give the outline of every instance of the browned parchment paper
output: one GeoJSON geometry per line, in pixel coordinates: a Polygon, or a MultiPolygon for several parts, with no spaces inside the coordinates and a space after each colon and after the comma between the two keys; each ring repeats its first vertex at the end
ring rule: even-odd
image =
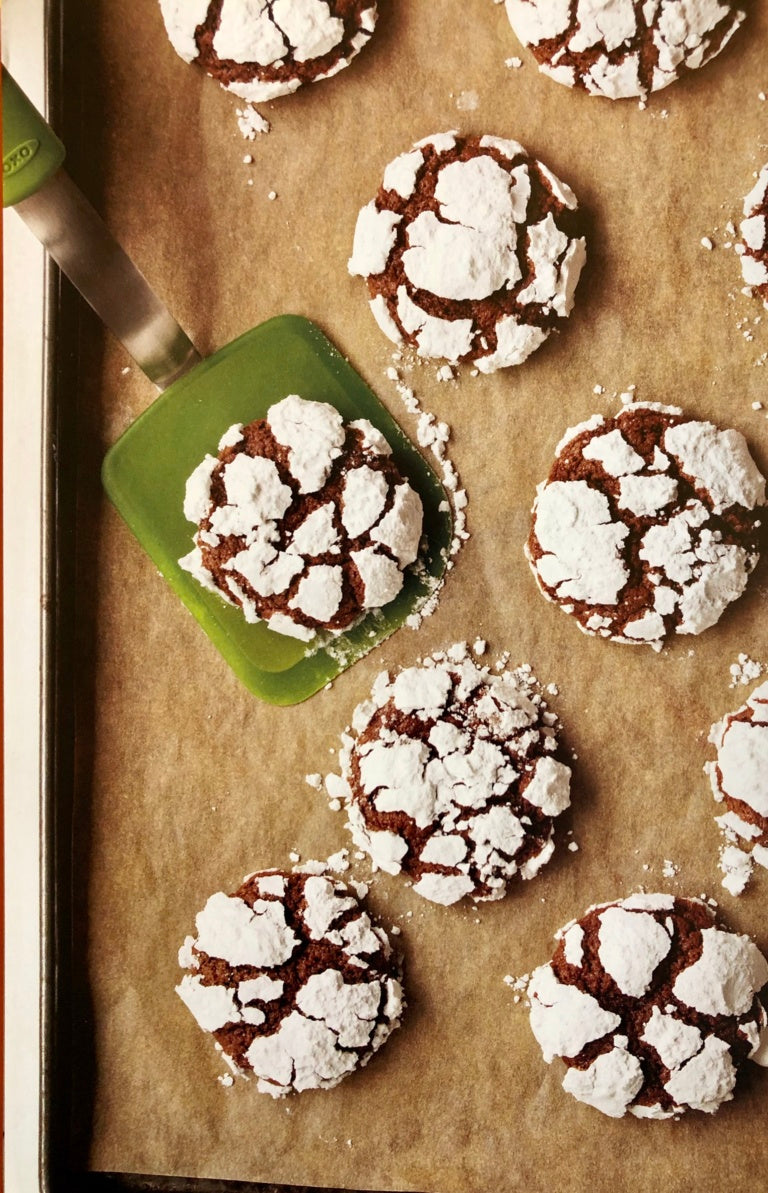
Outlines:
{"type": "Polygon", "coordinates": [[[303,706],[281,709],[260,704],[244,690],[167,587],[100,492],[98,470],[103,451],[155,395],[119,347],[86,320],[77,406],[80,489],[78,580],[78,854],[88,910],[81,946],[84,999],[81,1055],[95,1058],[89,1163],[92,1168],[433,1193],[528,1190],[747,1190],[765,1181],[768,1074],[755,1068],[742,1078],[737,1098],[712,1119],[693,1114],[679,1123],[610,1120],[561,1092],[558,1063],[548,1069],[503,975],[520,975],[549,958],[554,930],[591,903],[647,888],[718,895],[726,921],[768,948],[766,873],[738,901],[719,888],[714,807],[703,772],[710,724],[747,694],[730,688],[729,666],[742,650],[768,663],[765,561],[741,601],[702,638],[677,640],[660,655],[594,640],[539,596],[521,553],[531,500],[565,428],[597,411],[611,413],[630,384],[641,399],[666,401],[745,432],[762,469],[768,468],[768,423],[751,405],[765,397],[768,316],[741,292],[739,268],[724,231],[766,157],[768,3],[758,2],[725,54],[690,79],[652,97],[647,110],[573,93],[539,75],[492,0],[382,0],[380,27],[367,50],[337,78],[261,108],[273,129],[251,146],[237,130],[236,99],[177,58],[166,41],[156,0],[75,0],[69,5],[67,80],[82,102],[82,121],[71,128],[71,170],[202,349],[213,350],[268,316],[292,310],[319,321],[412,435],[416,430],[385,373],[393,352],[368,313],[364,284],[345,272],[357,210],[376,192],[384,164],[419,138],[447,127],[517,138],[573,186],[589,219],[589,261],[569,324],[520,369],[438,384],[433,363],[406,374],[422,403],[452,425],[451,451],[469,495],[470,540],[459,556],[435,615],[416,632],[406,629],[303,706]],[[210,892],[234,889],[251,870],[329,855],[348,843],[343,821],[303,779],[332,766],[339,733],[379,670],[478,634],[560,688],[554,703],[577,756],[571,826],[580,851],[560,849],[544,873],[494,906],[442,909],[419,899],[399,880],[378,875],[369,892],[373,912],[402,928],[410,1006],[404,1025],[367,1068],[335,1089],[275,1103],[247,1083],[221,1088],[222,1063],[175,994],[177,949],[210,892]],[[675,880],[661,876],[665,857],[681,867],[675,880]]]}

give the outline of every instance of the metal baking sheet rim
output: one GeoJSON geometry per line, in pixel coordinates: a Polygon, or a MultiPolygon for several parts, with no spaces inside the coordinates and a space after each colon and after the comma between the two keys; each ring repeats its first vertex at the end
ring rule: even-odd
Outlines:
{"type": "MultiPolygon", "coordinates": [[[[84,1163],[73,1166],[71,1103],[73,993],[71,979],[73,964],[73,850],[72,829],[75,805],[74,708],[71,685],[74,669],[72,638],[75,598],[73,577],[74,557],[68,541],[76,492],[68,444],[65,393],[77,380],[77,356],[60,352],[59,345],[76,341],[82,301],[49,261],[45,269],[42,454],[42,570],[43,586],[41,625],[41,794],[40,805],[41,885],[40,939],[41,955],[41,990],[39,1187],[42,1193],[71,1193],[73,1177],[86,1193],[126,1190],[162,1193],[310,1193],[310,1187],[126,1173],[88,1171],[84,1163]]],[[[66,0],[44,0],[46,39],[46,97],[54,125],[61,117],[67,101],[63,86],[67,22],[71,9],[66,0]]],[[[352,1193],[328,1188],[324,1193],[352,1193]]]]}

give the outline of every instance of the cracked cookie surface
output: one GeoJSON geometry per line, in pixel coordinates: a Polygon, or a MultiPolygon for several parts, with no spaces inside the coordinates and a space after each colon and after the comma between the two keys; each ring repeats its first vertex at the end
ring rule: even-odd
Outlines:
{"type": "Polygon", "coordinates": [[[192,552],[178,561],[199,583],[241,609],[248,622],[263,620],[278,633],[309,641],[320,631],[342,633],[370,610],[383,607],[396,597],[403,584],[403,571],[417,560],[424,516],[419,495],[400,474],[385,437],[363,418],[346,424],[334,406],[290,395],[270,408],[266,417],[245,426],[235,423],[220,439],[218,456],[207,455],[187,480],[184,508],[185,517],[198,525],[192,552]]]}
{"type": "Polygon", "coordinates": [[[768,308],[768,165],[765,165],[759,173],[756,183],[744,200],[743,209],[744,218],[740,224],[741,242],[736,247],[740,253],[741,270],[744,281],[768,308]]]}
{"type": "Polygon", "coordinates": [[[571,190],[515,142],[490,136],[474,137],[448,132],[426,138],[387,165],[377,197],[358,213],[349,272],[367,279],[372,314],[385,334],[396,343],[407,343],[423,357],[472,362],[484,373],[523,362],[571,312],[575,290],[586,255],[585,237],[578,235],[577,199],[571,190]]]}
{"type": "Polygon", "coordinates": [[[683,74],[706,64],[722,50],[746,16],[731,4],[715,0],[506,0],[506,11],[513,29],[522,44],[531,49],[541,71],[560,83],[613,99],[641,97],[667,86],[683,74]]]}
{"type": "Polygon", "coordinates": [[[196,918],[197,935],[187,937],[179,953],[179,964],[187,971],[176,990],[203,1030],[211,1034],[236,1076],[256,1076],[258,1089],[276,1098],[307,1089],[331,1088],[354,1070],[366,1064],[399,1023],[404,1005],[401,964],[382,928],[373,923],[353,891],[341,881],[322,875],[265,871],[248,876],[234,894],[214,893],[196,918]]]}
{"type": "Polygon", "coordinates": [[[768,963],[753,941],[716,924],[712,909],[703,901],[664,894],[638,894],[616,902],[597,905],[556,933],[559,942],[551,962],[535,970],[528,985],[531,1027],[547,1063],[560,1056],[568,1067],[562,1086],[579,1100],[612,1117],[670,1118],[692,1109],[712,1113],[733,1096],[738,1070],[747,1059],[768,1066],[768,1035],[766,1011],[758,996],[768,982],[768,963]]]}
{"type": "MultiPolygon", "coordinates": [[[[716,759],[706,763],[705,770],[709,777],[715,801],[724,805],[725,811],[715,819],[729,842],[741,842],[740,854],[725,858],[735,866],[742,854],[768,869],[768,683],[763,683],[754,690],[742,706],[712,726],[709,739],[716,750],[716,759]]],[[[734,889],[738,884],[737,878],[730,888],[736,895],[744,888],[734,889]]]]}
{"type": "Polygon", "coordinates": [[[344,798],[354,843],[371,856],[374,866],[392,874],[407,873],[417,894],[446,906],[468,896],[477,901],[503,898],[510,880],[533,878],[554,853],[554,820],[569,806],[571,772],[558,741],[559,721],[548,709],[529,667],[498,673],[477,664],[461,642],[391,677],[383,672],[374,685],[371,699],[358,707],[352,719],[352,733],[344,735],[339,756],[342,774],[335,786],[330,775],[325,787],[344,798]]]}
{"type": "Polygon", "coordinates": [[[740,433],[687,417],[680,408],[633,402],[612,419],[598,415],[565,433],[547,482],[539,486],[532,514],[532,526],[525,552],[543,595],[574,616],[584,632],[631,644],[647,643],[658,649],[670,633],[697,634],[715,624],[729,604],[741,595],[757,562],[762,539],[761,512],[765,499],[765,483],[740,433]]]}
{"type": "Polygon", "coordinates": [[[174,49],[185,61],[198,63],[227,90],[250,102],[267,101],[292,92],[303,84],[331,77],[343,69],[368,41],[375,28],[377,13],[376,0],[250,0],[247,4],[240,0],[159,0],[167,32],[174,49]]]}

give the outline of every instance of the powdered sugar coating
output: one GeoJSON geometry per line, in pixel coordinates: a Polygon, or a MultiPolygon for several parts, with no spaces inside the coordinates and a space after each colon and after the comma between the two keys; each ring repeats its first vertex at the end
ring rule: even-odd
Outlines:
{"type": "Polygon", "coordinates": [[[373,315],[388,338],[414,346],[421,357],[474,361],[479,371],[488,372],[524,361],[572,309],[576,285],[585,259],[585,240],[576,235],[573,213],[577,205],[572,191],[513,141],[495,137],[462,137],[450,132],[425,139],[386,166],[381,191],[358,215],[349,272],[367,278],[373,315]]]}
{"type": "Polygon", "coordinates": [[[234,895],[213,894],[197,918],[197,938],[187,937],[178,959],[187,972],[176,990],[203,1030],[212,1034],[236,1075],[257,1075],[257,1088],[276,1098],[303,1089],[332,1087],[354,1069],[366,1064],[400,1021],[404,1005],[401,966],[384,931],[372,922],[353,892],[339,880],[320,875],[268,871],[249,876],[234,895]]]}
{"type": "Polygon", "coordinates": [[[468,895],[477,900],[501,899],[512,877],[533,878],[554,850],[554,819],[570,805],[570,769],[558,754],[558,721],[547,709],[529,669],[499,673],[476,663],[462,643],[448,651],[431,656],[391,678],[386,672],[379,675],[370,698],[354,712],[351,730],[343,736],[339,759],[341,774],[333,788],[345,798],[349,827],[356,845],[370,855],[375,867],[394,874],[404,871],[413,879],[415,891],[431,901],[449,905],[468,895]]]}
{"type": "Polygon", "coordinates": [[[578,1099],[613,1117],[669,1118],[692,1108],[711,1113],[732,1096],[739,1067],[748,1057],[763,1065],[768,1035],[768,1017],[759,996],[768,981],[768,963],[751,940],[715,924],[712,909],[700,900],[668,896],[650,896],[597,905],[558,933],[560,942],[551,962],[533,971],[528,988],[531,1026],[547,1063],[559,1055],[569,1067],[562,1086],[578,1099]]]}
{"type": "Polygon", "coordinates": [[[667,929],[650,915],[640,916],[633,911],[617,907],[605,909],[600,918],[598,954],[603,968],[624,994],[637,997],[645,993],[654,971],[670,951],[671,943],[667,929]]]}
{"type": "Polygon", "coordinates": [[[722,883],[735,894],[741,893],[750,877],[752,861],[768,868],[768,682],[757,686],[743,705],[712,726],[709,739],[716,749],[716,759],[705,764],[716,802],[724,803],[725,811],[715,819],[729,844],[721,853],[721,867],[726,875],[722,883]]]}
{"type": "Polygon", "coordinates": [[[313,82],[336,75],[364,47],[374,30],[377,17],[376,0],[190,0],[159,0],[168,36],[175,50],[187,62],[197,62],[226,89],[249,102],[267,101],[292,92],[305,82],[313,82]]]}
{"type": "Polygon", "coordinates": [[[236,423],[220,440],[218,458],[208,454],[187,480],[184,515],[198,524],[192,552],[178,562],[205,587],[240,607],[249,623],[264,619],[275,631],[310,641],[320,629],[340,634],[369,609],[379,608],[395,598],[403,585],[403,571],[418,558],[422,527],[421,498],[401,476],[385,438],[365,419],[346,425],[335,407],[290,395],[271,407],[266,418],[244,428],[236,423]]]}
{"type": "Polygon", "coordinates": [[[699,68],[721,51],[746,16],[725,0],[611,0],[506,0],[507,15],[520,42],[531,48],[541,71],[561,83],[612,99],[646,97],[650,92],[662,89],[688,71],[699,68]]]}
{"type": "Polygon", "coordinates": [[[526,554],[543,595],[574,615],[584,632],[631,644],[647,643],[658,649],[670,633],[697,634],[715,624],[728,604],[742,594],[760,553],[760,511],[765,501],[765,480],[757,468],[741,433],[687,417],[678,408],[631,402],[613,419],[598,415],[571,429],[559,444],[550,477],[538,489],[526,554]]]}
{"type": "Polygon", "coordinates": [[[737,247],[741,249],[740,257],[742,276],[746,284],[768,305],[768,163],[760,170],[756,183],[745,199],[743,207],[744,218],[740,225],[741,244],[737,247]]]}

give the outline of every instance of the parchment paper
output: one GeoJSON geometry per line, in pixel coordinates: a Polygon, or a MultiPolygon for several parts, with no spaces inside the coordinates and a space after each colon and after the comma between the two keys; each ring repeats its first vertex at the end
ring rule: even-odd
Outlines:
{"type": "Polygon", "coordinates": [[[647,110],[573,93],[540,75],[492,0],[381,0],[381,23],[367,50],[338,77],[261,108],[273,131],[249,145],[237,130],[234,98],[170,50],[155,0],[75,0],[68,4],[67,82],[83,113],[69,131],[71,171],[205,353],[281,311],[306,314],[322,325],[412,436],[416,429],[385,373],[393,352],[368,313],[364,283],[346,274],[356,213],[376,192],[384,165],[418,138],[448,128],[517,138],[573,187],[589,219],[589,260],[568,325],[521,368],[439,384],[434,363],[403,373],[423,404],[452,426],[451,453],[469,495],[470,540],[459,555],[435,614],[416,632],[405,629],[303,706],[281,709],[260,704],[241,687],[101,495],[97,471],[104,451],[154,397],[154,390],[118,346],[86,318],[76,410],[78,435],[78,853],[86,922],[80,943],[84,1002],[79,1051],[93,1106],[88,1164],[100,1169],[430,1193],[527,1190],[747,1190],[765,1180],[768,1074],[748,1064],[735,1099],[712,1119],[693,1113],[678,1123],[610,1120],[561,1091],[562,1066],[544,1066],[522,1005],[502,981],[549,959],[554,931],[592,903],[646,888],[717,896],[727,922],[768,949],[768,874],[758,872],[747,894],[736,900],[719,887],[715,809],[703,771],[710,724],[748,694],[730,687],[729,666],[742,651],[768,663],[765,561],[753,577],[747,595],[701,638],[679,638],[660,654],[586,638],[565,614],[542,600],[521,554],[532,498],[564,429],[596,412],[613,413],[626,389],[744,431],[762,470],[768,469],[768,423],[751,403],[764,399],[768,326],[759,303],[742,295],[739,266],[724,230],[766,158],[768,3],[756,3],[726,52],[702,71],[651,98],[647,110]],[[304,780],[333,766],[339,734],[379,671],[477,634],[560,689],[554,705],[576,756],[573,806],[552,864],[497,905],[443,909],[420,899],[401,880],[377,875],[368,900],[374,913],[402,928],[410,1006],[402,1027],[365,1070],[328,1091],[274,1102],[245,1081],[222,1089],[223,1064],[175,994],[177,949],[210,893],[233,890],[248,871],[331,854],[349,843],[342,820],[304,780]],[[662,877],[664,858],[680,866],[675,879],[662,877]],[[580,851],[564,848],[569,826],[580,851]]]}

